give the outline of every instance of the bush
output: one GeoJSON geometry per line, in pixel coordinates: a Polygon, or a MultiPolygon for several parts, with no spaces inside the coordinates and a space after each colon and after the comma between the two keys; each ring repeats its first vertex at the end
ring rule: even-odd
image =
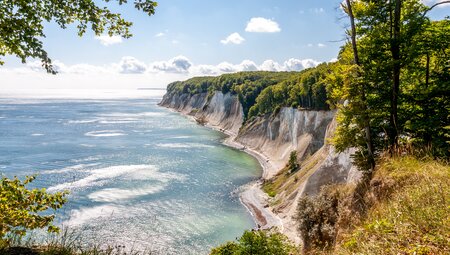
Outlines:
{"type": "Polygon", "coordinates": [[[299,170],[300,167],[298,163],[297,156],[297,151],[295,150],[291,152],[290,155],[288,163],[289,173],[291,174],[299,170]]]}
{"type": "Polygon", "coordinates": [[[211,251],[211,255],[220,255],[243,254],[254,254],[267,255],[278,254],[276,255],[292,254],[295,249],[293,245],[288,241],[287,237],[279,233],[274,233],[267,231],[260,230],[262,231],[247,231],[235,242],[229,242],[225,244],[215,248],[211,251]]]}
{"type": "Polygon", "coordinates": [[[302,197],[298,203],[296,219],[298,223],[298,229],[301,235],[304,244],[303,249],[306,252],[312,249],[328,249],[333,247],[336,235],[336,226],[339,219],[338,204],[339,206],[339,194],[336,192],[328,192],[324,189],[317,197],[302,197]]]}
{"type": "Polygon", "coordinates": [[[67,192],[58,192],[53,194],[47,193],[45,189],[33,189],[29,190],[25,186],[32,182],[36,176],[25,177],[27,178],[22,182],[16,177],[13,179],[9,179],[3,176],[0,182],[0,237],[3,243],[8,243],[14,237],[23,237],[26,233],[26,231],[41,228],[46,228],[50,232],[59,232],[58,228],[51,223],[56,215],[47,213],[50,211],[55,211],[63,206],[66,201],[67,192]]]}

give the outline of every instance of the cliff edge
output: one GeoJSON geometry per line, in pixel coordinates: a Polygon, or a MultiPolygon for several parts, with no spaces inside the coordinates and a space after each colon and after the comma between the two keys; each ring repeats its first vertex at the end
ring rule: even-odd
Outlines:
{"type": "Polygon", "coordinates": [[[298,198],[307,195],[316,195],[324,185],[355,182],[361,175],[351,163],[350,156],[352,152],[336,153],[333,147],[327,143],[327,139],[333,134],[336,124],[334,111],[300,110],[285,106],[276,112],[253,118],[244,122],[244,115],[243,108],[237,96],[228,93],[224,94],[218,90],[213,93],[200,93],[196,94],[180,93],[166,93],[159,105],[169,108],[193,117],[199,122],[230,135],[224,143],[242,150],[256,157],[264,168],[262,179],[256,183],[250,184],[241,195],[241,200],[253,215],[258,225],[262,228],[277,227],[294,241],[300,242],[293,216],[295,215],[298,198]],[[300,167],[298,171],[292,174],[287,174],[285,168],[292,151],[296,151],[300,167]],[[267,183],[274,183],[274,192],[270,197],[260,189],[267,183]]]}

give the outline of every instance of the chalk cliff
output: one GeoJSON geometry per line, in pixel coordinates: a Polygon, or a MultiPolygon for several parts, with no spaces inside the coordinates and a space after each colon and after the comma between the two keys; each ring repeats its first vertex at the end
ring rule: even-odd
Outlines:
{"type": "MultiPolygon", "coordinates": [[[[162,100],[160,105],[194,117],[199,121],[229,134],[234,143],[258,157],[264,168],[263,180],[273,178],[286,166],[291,152],[295,150],[301,166],[300,170],[285,181],[281,187],[282,191],[273,198],[264,197],[265,204],[260,207],[263,215],[268,214],[263,206],[269,202],[271,211],[275,213],[281,220],[281,230],[294,240],[299,241],[295,226],[292,217],[295,213],[298,199],[305,195],[316,195],[324,185],[340,183],[347,183],[357,181],[360,174],[351,163],[350,156],[352,152],[337,153],[333,147],[327,143],[327,139],[333,134],[336,124],[334,111],[326,111],[300,110],[292,108],[281,108],[278,112],[258,117],[244,123],[244,115],[242,106],[236,96],[217,91],[211,95],[205,93],[192,95],[188,94],[166,94],[162,100]]],[[[262,213],[254,212],[254,215],[262,213]]]]}

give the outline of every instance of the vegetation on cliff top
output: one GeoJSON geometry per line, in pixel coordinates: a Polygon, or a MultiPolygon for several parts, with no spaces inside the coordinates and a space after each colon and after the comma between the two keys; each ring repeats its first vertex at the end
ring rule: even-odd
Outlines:
{"type": "Polygon", "coordinates": [[[197,77],[184,81],[180,81],[174,82],[168,85],[167,90],[169,94],[189,94],[208,93],[210,97],[216,91],[237,95],[243,107],[244,115],[246,119],[265,114],[276,112],[282,107],[293,107],[304,109],[325,110],[329,109],[327,102],[326,85],[323,80],[330,71],[330,64],[324,63],[317,67],[308,69],[301,72],[243,72],[231,74],[226,74],[216,77],[197,77]]]}

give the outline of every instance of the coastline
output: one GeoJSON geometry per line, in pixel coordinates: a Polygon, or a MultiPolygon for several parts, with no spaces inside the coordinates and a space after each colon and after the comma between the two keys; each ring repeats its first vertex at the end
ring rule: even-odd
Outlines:
{"type": "Polygon", "coordinates": [[[234,140],[238,135],[207,123],[204,126],[223,133],[228,136],[228,137],[221,142],[226,146],[240,150],[255,158],[259,163],[263,170],[262,175],[258,180],[249,183],[243,186],[242,192],[240,192],[239,197],[240,201],[247,209],[252,216],[257,226],[257,229],[269,229],[275,227],[282,231],[284,230],[283,221],[274,213],[270,209],[268,202],[269,197],[262,189],[262,185],[263,181],[270,171],[274,171],[274,167],[270,163],[270,159],[264,155],[254,150],[248,148],[234,140]]]}
{"type": "Polygon", "coordinates": [[[195,117],[172,108],[160,105],[171,111],[176,112],[192,120],[199,124],[227,135],[225,139],[220,142],[226,146],[240,150],[255,158],[259,163],[263,170],[262,175],[259,179],[242,186],[239,195],[239,200],[241,202],[251,215],[258,229],[263,229],[278,228],[282,233],[285,230],[281,218],[271,211],[268,202],[269,197],[262,189],[262,182],[269,174],[269,173],[277,170],[270,162],[270,158],[256,151],[246,147],[235,140],[237,134],[216,126],[210,124],[206,122],[201,124],[195,117]]]}

